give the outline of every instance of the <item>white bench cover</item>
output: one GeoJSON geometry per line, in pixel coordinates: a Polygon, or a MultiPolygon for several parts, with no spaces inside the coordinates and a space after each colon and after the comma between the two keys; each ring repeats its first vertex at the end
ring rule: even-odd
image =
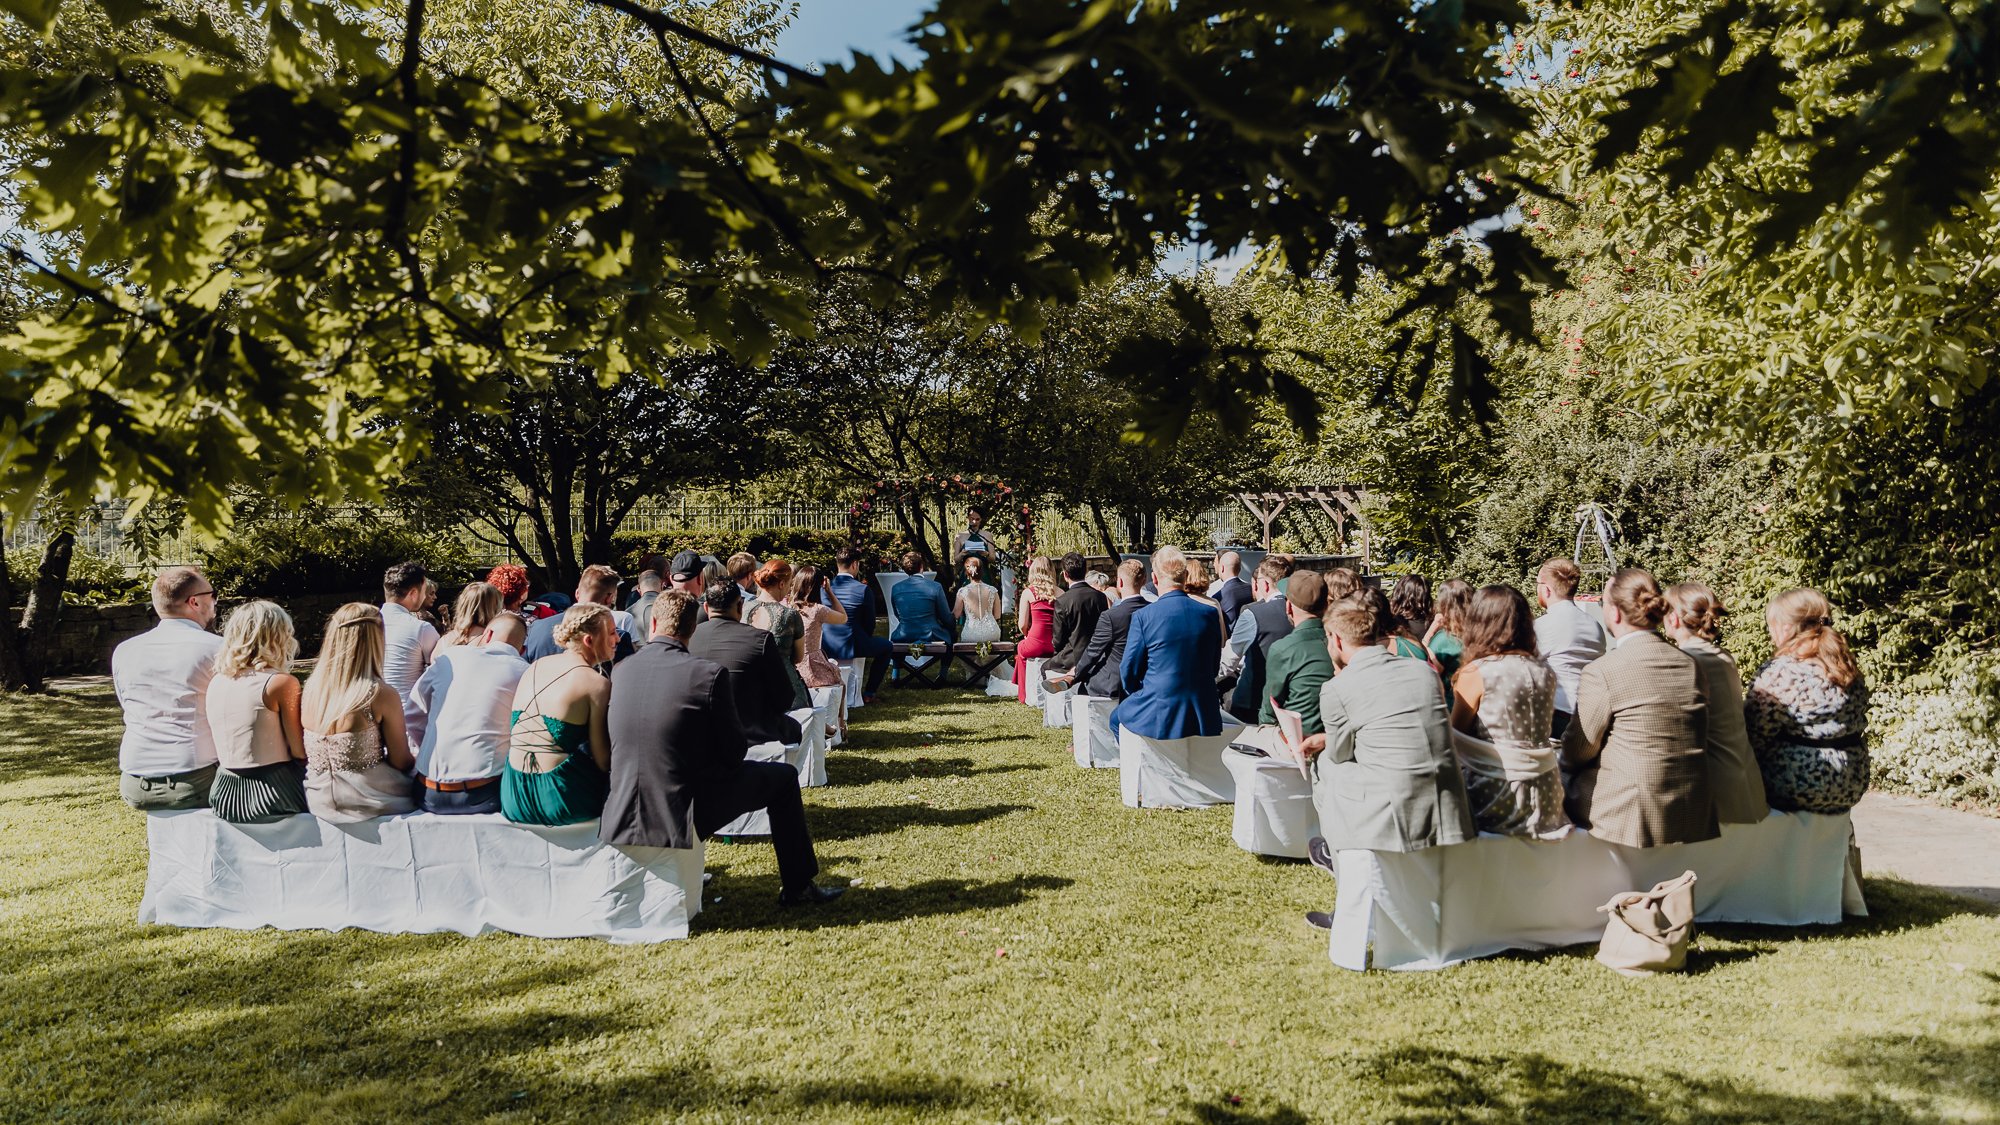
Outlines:
{"type": "MultiPolygon", "coordinates": [[[[801,789],[826,785],[824,720],[816,710],[801,709],[788,713],[801,725],[802,741],[796,744],[784,744],[774,741],[753,745],[746,751],[745,759],[749,761],[786,762],[797,771],[801,789]]],[[[770,831],[767,810],[757,809],[743,814],[717,831],[714,835],[731,836],[768,836],[770,831]]]]}
{"type": "Polygon", "coordinates": [[[1045,728],[1062,728],[1071,726],[1070,714],[1074,695],[1074,688],[1058,692],[1043,691],[1041,703],[1045,728]]]}
{"type": "Polygon", "coordinates": [[[644,943],[686,938],[691,918],[700,911],[704,850],[608,846],[598,841],[598,821],[555,827],[517,825],[497,814],[441,816],[421,812],[342,825],[301,814],[272,824],[234,825],[204,809],[148,813],[149,866],[138,922],[190,927],[367,930],[388,933],[458,933],[469,937],[496,930],[547,938],[594,937],[618,943],[644,943]]]}
{"type": "Polygon", "coordinates": [[[1071,700],[1072,746],[1075,763],[1082,768],[1119,768],[1120,756],[1117,741],[1111,733],[1109,719],[1117,701],[1109,698],[1078,695],[1071,700]]]}
{"type": "Polygon", "coordinates": [[[1607,918],[1596,909],[1619,892],[1648,889],[1687,870],[1696,871],[1695,901],[1698,921],[1759,923],[1790,926],[1839,923],[1845,913],[1866,915],[1858,874],[1849,864],[1850,816],[1774,812],[1757,825],[1723,825],[1721,837],[1700,843],[1637,848],[1605,843],[1580,830],[1552,843],[1497,836],[1410,853],[1340,851],[1337,902],[1329,949],[1331,960],[1344,968],[1434,969],[1512,949],[1532,950],[1595,942],[1601,938],[1607,918]]]}
{"type": "Polygon", "coordinates": [[[1320,832],[1318,814],[1312,799],[1311,785],[1296,764],[1267,757],[1257,757],[1232,750],[1223,752],[1222,761],[1234,779],[1235,793],[1232,838],[1239,847],[1256,854],[1297,859],[1308,858],[1308,841],[1320,832]]]}
{"type": "Polygon", "coordinates": [[[1119,731],[1121,794],[1125,805],[1136,808],[1192,808],[1232,802],[1235,797],[1235,781],[1222,761],[1224,751],[1241,727],[1225,714],[1220,735],[1166,740],[1147,739],[1124,727],[1119,731]]]}
{"type": "Polygon", "coordinates": [[[1043,706],[1044,692],[1042,686],[1043,669],[1047,658],[1033,658],[1028,660],[1025,676],[1026,680],[1025,703],[1029,706],[1039,708],[1043,706]]]}

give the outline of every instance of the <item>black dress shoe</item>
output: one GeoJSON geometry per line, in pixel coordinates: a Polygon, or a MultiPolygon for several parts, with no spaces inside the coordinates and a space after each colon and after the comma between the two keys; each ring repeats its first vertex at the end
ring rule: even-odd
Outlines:
{"type": "Polygon", "coordinates": [[[1309,911],[1304,916],[1305,920],[1309,927],[1317,931],[1331,931],[1333,920],[1331,913],[1322,911],[1309,911]]]}
{"type": "Polygon", "coordinates": [[[1337,877],[1338,873],[1336,858],[1323,837],[1315,836],[1308,840],[1309,859],[1312,864],[1337,877]]]}
{"type": "Polygon", "coordinates": [[[847,888],[839,886],[824,886],[810,883],[800,889],[781,893],[779,900],[781,907],[824,904],[841,896],[847,888]]]}

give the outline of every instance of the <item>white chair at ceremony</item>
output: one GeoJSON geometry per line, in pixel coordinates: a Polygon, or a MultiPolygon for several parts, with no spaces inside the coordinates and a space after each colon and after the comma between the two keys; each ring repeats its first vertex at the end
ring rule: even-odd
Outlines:
{"type": "Polygon", "coordinates": [[[1033,658],[1028,660],[1025,677],[1026,681],[1025,702],[1029,707],[1042,708],[1045,693],[1042,686],[1043,668],[1046,662],[1046,658],[1033,658]]]}
{"type": "Polygon", "coordinates": [[[1194,808],[1233,802],[1235,798],[1235,780],[1222,760],[1225,750],[1242,726],[1224,714],[1222,732],[1215,736],[1162,740],[1144,738],[1127,727],[1119,731],[1121,794],[1124,804],[1134,808],[1194,808]]]}
{"type": "Polygon", "coordinates": [[[863,691],[867,658],[852,658],[834,661],[840,670],[843,690],[842,702],[845,709],[850,712],[865,706],[863,691]]]}
{"type": "Polygon", "coordinates": [[[1109,698],[1078,695],[1070,700],[1073,757],[1077,766],[1084,768],[1120,768],[1120,755],[1117,740],[1112,734],[1109,719],[1117,701],[1109,698]]]}
{"type": "Polygon", "coordinates": [[[844,683],[830,686],[808,689],[814,708],[820,714],[826,734],[826,744],[829,749],[843,744],[844,736],[841,729],[847,718],[847,691],[844,683]]]}
{"type": "Polygon", "coordinates": [[[1231,839],[1240,847],[1255,854],[1296,859],[1308,858],[1308,841],[1319,832],[1318,812],[1312,801],[1311,785],[1296,763],[1281,758],[1257,756],[1229,749],[1222,754],[1223,763],[1233,778],[1235,798],[1231,839]]]}
{"type": "Polygon", "coordinates": [[[1073,687],[1053,692],[1043,689],[1041,704],[1045,728],[1062,728],[1071,726],[1071,710],[1076,691],[1073,687]]]}

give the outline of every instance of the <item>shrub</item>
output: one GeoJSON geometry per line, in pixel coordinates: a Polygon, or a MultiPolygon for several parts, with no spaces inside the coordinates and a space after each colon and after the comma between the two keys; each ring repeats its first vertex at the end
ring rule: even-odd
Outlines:
{"type": "MultiPolygon", "coordinates": [[[[849,541],[846,533],[798,527],[732,530],[689,528],[642,532],[619,532],[613,537],[614,563],[626,575],[635,572],[643,555],[656,552],[670,557],[683,549],[724,559],[742,550],[761,558],[782,557],[797,565],[830,566],[834,554],[849,541]]],[[[868,529],[861,533],[861,546],[879,560],[901,553],[907,541],[900,533],[868,529]]]]}
{"type": "Polygon", "coordinates": [[[2000,807],[2000,661],[1968,662],[1948,675],[1919,677],[1874,694],[1869,715],[1875,737],[1871,756],[1877,784],[1950,802],[2000,807]]]}
{"type": "MultiPolygon", "coordinates": [[[[115,559],[76,549],[73,554],[68,578],[64,590],[64,601],[75,604],[102,604],[147,600],[150,577],[144,574],[128,577],[124,564],[115,559]]],[[[42,550],[39,546],[6,551],[6,562],[13,587],[15,605],[25,604],[41,562],[42,550]]]]}
{"type": "Polygon", "coordinates": [[[467,580],[475,567],[469,554],[457,540],[373,519],[327,521],[303,520],[260,522],[208,552],[204,564],[209,579],[225,597],[277,596],[377,590],[387,567],[402,560],[422,561],[445,587],[467,580]]]}

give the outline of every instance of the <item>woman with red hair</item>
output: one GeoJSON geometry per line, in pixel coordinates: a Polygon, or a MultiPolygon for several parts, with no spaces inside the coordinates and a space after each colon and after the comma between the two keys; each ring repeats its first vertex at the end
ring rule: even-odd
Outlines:
{"type": "Polygon", "coordinates": [[[784,661],[793,690],[792,710],[812,706],[809,692],[797,666],[805,659],[804,624],[799,611],[787,602],[795,569],[783,558],[772,558],[752,574],[759,595],[745,609],[744,622],[772,633],[784,661]]]}
{"type": "Polygon", "coordinates": [[[531,589],[528,571],[524,565],[509,563],[495,566],[486,577],[485,582],[501,592],[504,610],[532,620],[536,615],[524,609],[531,589]]]}

